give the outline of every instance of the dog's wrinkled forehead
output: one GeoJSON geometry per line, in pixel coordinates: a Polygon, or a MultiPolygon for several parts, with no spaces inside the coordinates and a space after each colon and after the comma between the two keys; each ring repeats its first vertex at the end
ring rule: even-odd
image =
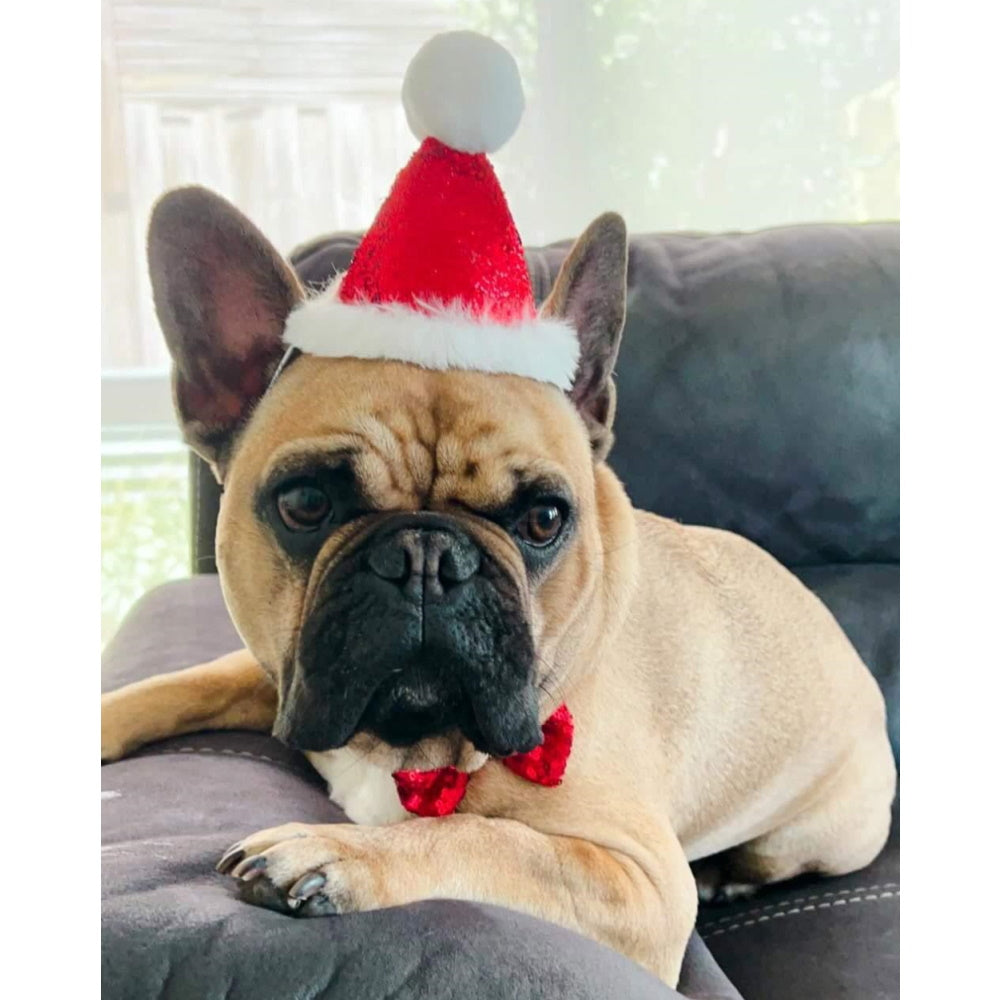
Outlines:
{"type": "Polygon", "coordinates": [[[547,385],[516,377],[467,372],[431,372],[404,363],[304,357],[296,359],[269,390],[247,428],[232,465],[250,470],[259,483],[308,471],[316,465],[348,463],[365,495],[380,509],[414,510],[456,505],[478,511],[500,505],[525,484],[548,484],[562,492],[591,472],[587,434],[564,395],[547,385]]]}

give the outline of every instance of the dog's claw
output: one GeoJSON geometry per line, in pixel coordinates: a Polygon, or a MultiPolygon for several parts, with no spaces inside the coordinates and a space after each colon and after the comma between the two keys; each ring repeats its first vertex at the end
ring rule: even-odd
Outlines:
{"type": "Polygon", "coordinates": [[[248,882],[262,874],[267,864],[267,858],[262,855],[255,855],[240,862],[231,872],[232,877],[248,882]]]}
{"type": "Polygon", "coordinates": [[[326,877],[320,873],[313,872],[306,875],[297,880],[288,892],[289,904],[294,908],[301,904],[301,902],[316,894],[326,883],[326,877]]]}
{"type": "Polygon", "coordinates": [[[221,873],[225,874],[238,863],[242,860],[245,854],[244,850],[237,843],[228,849],[216,865],[216,870],[221,873]]]}

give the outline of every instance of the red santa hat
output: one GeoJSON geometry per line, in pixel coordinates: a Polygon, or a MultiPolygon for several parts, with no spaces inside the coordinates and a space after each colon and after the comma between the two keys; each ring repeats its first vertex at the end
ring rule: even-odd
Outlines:
{"type": "Polygon", "coordinates": [[[576,333],[567,322],[537,316],[522,244],[487,153],[496,151],[513,135],[523,111],[524,99],[517,67],[510,53],[496,42],[475,32],[461,31],[434,36],[419,51],[408,67],[401,93],[408,123],[421,144],[397,178],[346,272],[321,293],[305,301],[288,318],[284,336],[289,348],[320,356],[399,360],[434,369],[462,369],[514,374],[570,388],[579,351],[576,333]]]}

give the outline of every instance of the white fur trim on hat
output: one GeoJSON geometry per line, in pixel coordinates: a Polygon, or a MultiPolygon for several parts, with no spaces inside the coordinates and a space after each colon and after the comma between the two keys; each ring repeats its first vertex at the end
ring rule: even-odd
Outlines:
{"type": "Polygon", "coordinates": [[[305,301],[287,317],[284,338],[286,345],[317,356],[401,361],[436,370],[460,369],[517,375],[553,384],[564,390],[571,388],[579,356],[578,337],[572,326],[561,320],[531,317],[513,326],[479,318],[459,306],[427,306],[428,312],[420,312],[402,304],[343,303],[329,289],[305,301]]]}
{"type": "Polygon", "coordinates": [[[511,54],[493,39],[471,31],[457,31],[436,35],[424,44],[411,61],[405,75],[402,91],[402,100],[409,127],[419,140],[432,137],[453,149],[469,153],[491,153],[502,147],[514,134],[524,110],[524,97],[518,68],[511,54]]]}

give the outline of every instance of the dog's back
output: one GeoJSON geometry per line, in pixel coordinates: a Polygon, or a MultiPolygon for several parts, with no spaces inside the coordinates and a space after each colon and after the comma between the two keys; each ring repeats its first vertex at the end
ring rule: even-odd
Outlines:
{"type": "Polygon", "coordinates": [[[804,870],[848,871],[868,863],[886,841],[896,773],[885,725],[885,704],[876,682],[827,608],[783,566],[752,542],[724,530],[684,525],[643,512],[636,513],[643,584],[637,593],[635,621],[659,622],[640,644],[650,658],[649,669],[642,670],[655,704],[663,706],[664,786],[669,789],[671,820],[690,859],[754,842],[754,869],[734,876],[751,881],[785,878],[804,870]]]}

